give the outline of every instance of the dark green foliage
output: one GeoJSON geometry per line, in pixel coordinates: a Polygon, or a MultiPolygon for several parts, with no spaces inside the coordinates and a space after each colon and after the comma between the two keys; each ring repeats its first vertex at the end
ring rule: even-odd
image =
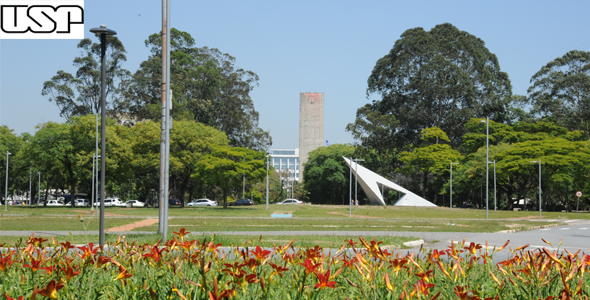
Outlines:
{"type": "Polygon", "coordinates": [[[590,139],[590,52],[576,50],[572,50],[561,57],[557,58],[541,68],[537,73],[532,76],[531,80],[532,86],[527,90],[530,94],[530,101],[533,106],[532,113],[537,116],[547,119],[565,127],[570,130],[584,130],[586,137],[590,139]]]}
{"type": "Polygon", "coordinates": [[[327,147],[320,147],[309,153],[309,160],[304,166],[304,171],[303,175],[304,181],[304,188],[309,194],[309,201],[315,204],[337,204],[348,203],[350,169],[342,157],[351,157],[355,151],[355,147],[349,145],[339,144],[335,144],[327,147]]]}

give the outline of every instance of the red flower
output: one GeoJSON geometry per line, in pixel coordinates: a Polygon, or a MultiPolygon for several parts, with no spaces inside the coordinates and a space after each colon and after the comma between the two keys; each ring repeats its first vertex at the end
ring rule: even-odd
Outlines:
{"type": "Polygon", "coordinates": [[[321,265],[319,264],[315,265],[308,259],[307,259],[303,262],[305,263],[300,263],[300,265],[304,266],[306,271],[306,275],[307,275],[315,271],[315,269],[319,267],[321,265]]]}
{"type": "Polygon", "coordinates": [[[53,299],[57,299],[57,291],[64,287],[64,285],[60,283],[56,283],[55,280],[51,280],[48,285],[44,289],[40,290],[36,290],[36,293],[40,294],[48,298],[53,299]]]}
{"type": "Polygon", "coordinates": [[[314,288],[318,288],[323,289],[327,287],[334,288],[335,288],[336,282],[334,281],[329,281],[330,277],[330,270],[329,270],[324,274],[319,273],[321,272],[314,272],[314,273],[318,279],[318,283],[316,284],[314,288]]]}
{"type": "Polygon", "coordinates": [[[266,257],[271,253],[271,251],[267,250],[262,250],[260,246],[256,246],[255,251],[250,251],[256,258],[259,262],[267,258],[266,257]]]}
{"type": "Polygon", "coordinates": [[[191,232],[187,232],[186,233],[185,228],[181,228],[179,232],[172,232],[175,234],[179,236],[182,241],[183,241],[184,236],[189,234],[191,232]]]}

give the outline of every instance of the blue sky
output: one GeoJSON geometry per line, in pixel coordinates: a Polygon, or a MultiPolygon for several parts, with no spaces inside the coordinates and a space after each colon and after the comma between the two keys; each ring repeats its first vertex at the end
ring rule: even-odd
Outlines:
{"type": "MultiPolygon", "coordinates": [[[[548,62],[574,49],[588,51],[586,32],[590,26],[590,20],[587,16],[590,6],[588,1],[256,1],[212,1],[172,0],[171,25],[192,35],[197,45],[216,48],[235,57],[237,66],[257,73],[260,77],[259,85],[251,94],[260,116],[260,127],[271,132],[274,142],[273,148],[294,148],[298,146],[298,101],[300,92],[325,92],[325,137],[331,143],[353,143],[353,138],[344,130],[347,124],[354,121],[356,110],[372,100],[366,98],[366,81],[377,60],[387,54],[401,34],[409,28],[422,27],[427,30],[445,21],[484,40],[488,49],[498,57],[502,70],[509,74],[515,94],[526,94],[531,76],[548,62]]],[[[71,60],[79,54],[76,40],[0,40],[0,122],[19,132],[34,132],[37,124],[49,121],[62,122],[57,107],[41,95],[42,85],[60,70],[75,73],[71,60]]],[[[143,43],[148,36],[161,30],[161,1],[149,0],[135,1],[85,0],[85,37],[92,37],[88,30],[102,23],[117,31],[128,52],[128,60],[123,66],[133,72],[150,53],[143,43]]]]}

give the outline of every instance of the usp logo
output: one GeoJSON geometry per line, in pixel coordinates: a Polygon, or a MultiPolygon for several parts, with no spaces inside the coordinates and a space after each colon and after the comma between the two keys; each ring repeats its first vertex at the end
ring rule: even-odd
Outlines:
{"type": "Polygon", "coordinates": [[[14,1],[0,1],[0,39],[84,39],[84,0],[70,0],[30,1],[26,0],[14,1]]]}

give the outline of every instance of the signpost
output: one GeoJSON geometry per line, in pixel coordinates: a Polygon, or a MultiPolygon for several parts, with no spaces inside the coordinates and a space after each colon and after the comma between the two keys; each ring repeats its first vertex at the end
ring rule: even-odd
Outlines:
{"type": "Polygon", "coordinates": [[[576,193],[577,199],[578,197],[577,202],[576,217],[577,219],[578,214],[579,204],[579,200],[582,195],[583,195],[581,191],[577,191],[576,193]]]}

